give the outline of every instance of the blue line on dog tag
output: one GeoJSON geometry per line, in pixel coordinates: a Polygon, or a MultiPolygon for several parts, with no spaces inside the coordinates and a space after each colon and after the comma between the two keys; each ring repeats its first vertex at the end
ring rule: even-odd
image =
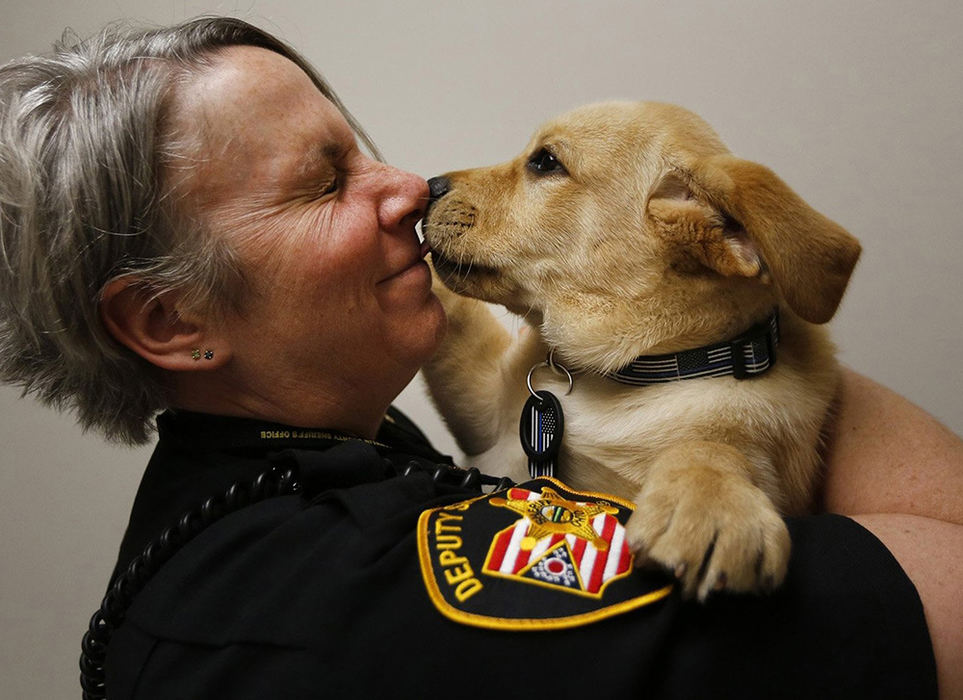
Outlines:
{"type": "Polygon", "coordinates": [[[564,424],[562,408],[556,396],[549,391],[541,390],[529,397],[524,406],[520,420],[519,431],[522,447],[529,459],[529,473],[534,478],[540,476],[555,476],[555,461],[561,442],[564,424]]]}

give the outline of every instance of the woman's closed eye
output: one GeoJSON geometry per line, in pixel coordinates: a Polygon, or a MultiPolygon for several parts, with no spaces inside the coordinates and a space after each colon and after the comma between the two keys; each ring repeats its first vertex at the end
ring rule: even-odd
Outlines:
{"type": "Polygon", "coordinates": [[[339,174],[335,174],[327,184],[323,186],[320,196],[324,197],[334,193],[339,189],[341,182],[341,177],[339,174]]]}

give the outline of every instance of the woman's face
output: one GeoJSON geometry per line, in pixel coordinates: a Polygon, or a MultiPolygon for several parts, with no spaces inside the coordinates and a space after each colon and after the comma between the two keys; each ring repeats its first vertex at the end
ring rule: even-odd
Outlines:
{"type": "Polygon", "coordinates": [[[195,131],[204,145],[198,161],[184,171],[189,204],[213,234],[233,240],[254,292],[241,301],[242,312],[227,319],[219,332],[230,348],[231,360],[225,368],[228,392],[240,413],[305,425],[325,425],[369,433],[372,408],[379,415],[435,349],[446,328],[443,309],[431,290],[430,272],[415,230],[427,201],[427,183],[419,177],[373,160],[360,151],[352,131],[339,111],[295,64],[273,52],[253,47],[232,47],[217,53],[215,66],[179,91],[174,104],[180,127],[195,131]]]}

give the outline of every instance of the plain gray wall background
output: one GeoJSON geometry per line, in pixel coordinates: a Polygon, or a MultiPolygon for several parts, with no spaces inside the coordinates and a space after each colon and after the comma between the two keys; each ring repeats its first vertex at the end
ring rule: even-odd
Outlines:
{"type": "MultiPolygon", "coordinates": [[[[963,428],[963,386],[958,365],[963,323],[960,294],[963,169],[963,57],[959,48],[963,7],[958,1],[754,2],[484,0],[475,4],[431,1],[327,2],[292,0],[205,3],[182,0],[0,0],[0,62],[27,52],[44,52],[67,25],[83,35],[118,17],[165,24],[205,13],[237,15],[280,34],[318,65],[394,164],[425,175],[503,160],[517,154],[538,122],[580,103],[612,98],[657,99],[681,103],[706,117],[736,154],[768,164],[809,202],[862,239],[864,254],[833,327],[843,361],[911,398],[960,433],[963,428]]],[[[101,597],[149,449],[109,448],[95,435],[82,435],[69,416],[60,416],[2,386],[0,433],[0,665],[6,698],[78,697],[76,662],[82,631],[101,597]]],[[[454,449],[417,382],[402,395],[399,405],[419,420],[440,447],[454,449]]]]}

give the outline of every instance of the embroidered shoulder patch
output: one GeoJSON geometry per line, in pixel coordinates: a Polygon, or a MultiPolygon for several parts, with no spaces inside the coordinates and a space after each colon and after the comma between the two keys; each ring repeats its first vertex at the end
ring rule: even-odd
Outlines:
{"type": "Polygon", "coordinates": [[[634,570],[632,554],[625,540],[624,524],[634,508],[632,504],[610,496],[574,491],[555,479],[543,477],[494,494],[424,512],[418,522],[418,547],[422,573],[430,598],[441,613],[458,622],[487,628],[520,630],[574,627],[657,602],[669,594],[673,586],[670,577],[659,572],[634,570]]]}

